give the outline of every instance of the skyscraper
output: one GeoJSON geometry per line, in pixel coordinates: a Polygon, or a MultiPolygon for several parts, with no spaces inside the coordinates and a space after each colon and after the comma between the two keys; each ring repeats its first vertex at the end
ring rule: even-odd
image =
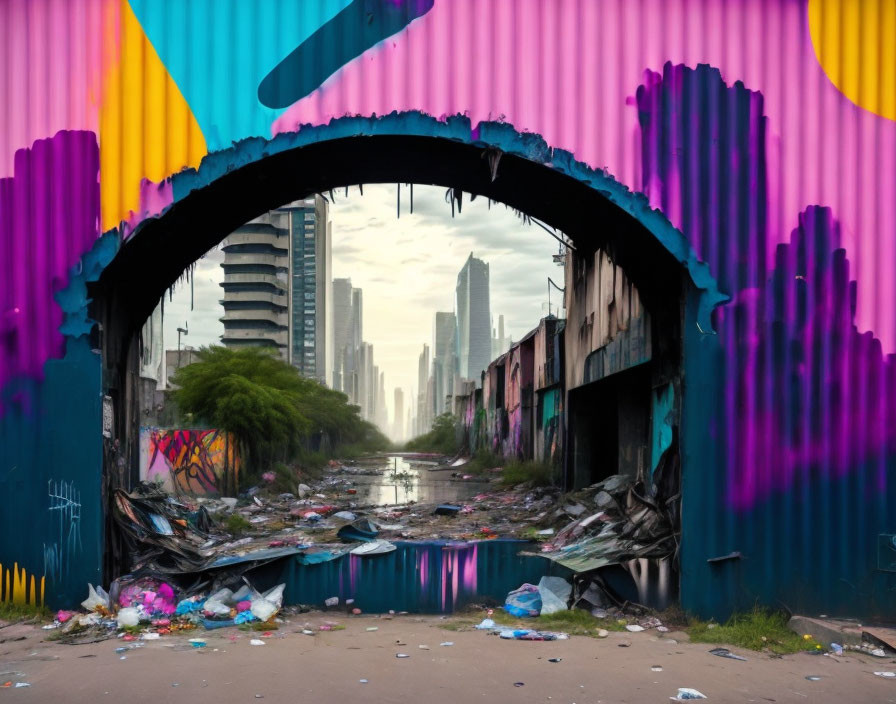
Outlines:
{"type": "Polygon", "coordinates": [[[334,356],[333,379],[333,388],[348,394],[351,387],[350,381],[344,381],[345,350],[352,342],[352,325],[353,321],[352,308],[352,289],[351,280],[346,278],[332,280],[333,338],[334,356]]]}
{"type": "Polygon", "coordinates": [[[289,291],[290,295],[289,338],[291,363],[305,376],[317,379],[323,384],[330,385],[333,381],[333,350],[331,262],[331,228],[327,213],[327,203],[319,194],[291,203],[278,210],[289,215],[290,257],[289,291]]]}
{"type": "Polygon", "coordinates": [[[493,336],[492,345],[492,359],[495,359],[508,350],[506,343],[504,331],[504,318],[503,314],[499,316],[499,321],[497,331],[493,336]]]}
{"type": "Polygon", "coordinates": [[[404,393],[401,388],[395,387],[394,392],[393,421],[393,429],[392,433],[394,441],[399,442],[404,439],[404,425],[405,421],[404,402],[404,393]]]}
{"type": "Polygon", "coordinates": [[[424,343],[423,348],[418,360],[418,386],[416,432],[418,435],[429,431],[431,426],[432,419],[431,414],[431,401],[430,394],[432,387],[430,383],[430,346],[424,343]]]}
{"type": "Polygon", "coordinates": [[[223,249],[225,254],[222,266],[224,270],[224,334],[221,341],[227,346],[263,345],[277,348],[282,359],[297,367],[302,374],[328,385],[333,383],[333,366],[330,225],[328,221],[326,201],[317,195],[278,208],[243,225],[225,239],[223,249]]]}
{"type": "Polygon", "coordinates": [[[289,214],[275,209],[241,226],[223,241],[224,260],[221,265],[224,271],[224,279],[221,285],[224,291],[222,303],[224,310],[222,343],[228,347],[258,345],[276,348],[284,361],[290,361],[288,341],[289,322],[288,317],[289,295],[287,281],[289,266],[289,214]]]}
{"type": "Polygon", "coordinates": [[[434,415],[440,415],[449,409],[446,402],[446,397],[452,393],[454,378],[457,367],[456,343],[457,321],[455,314],[450,312],[436,312],[434,322],[433,397],[434,415]]]}
{"type": "Polygon", "coordinates": [[[459,370],[460,375],[480,383],[482,371],[486,369],[491,359],[492,340],[489,289],[489,265],[484,261],[474,258],[472,252],[457,277],[456,296],[457,335],[459,370]]]}

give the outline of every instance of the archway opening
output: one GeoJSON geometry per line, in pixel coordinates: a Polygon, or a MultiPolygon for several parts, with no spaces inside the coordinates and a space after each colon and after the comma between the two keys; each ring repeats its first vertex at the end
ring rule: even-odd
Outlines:
{"type": "MultiPolygon", "coordinates": [[[[679,450],[658,439],[666,424],[674,435],[681,414],[682,322],[686,305],[700,296],[686,265],[655,233],[601,190],[598,177],[591,184],[534,160],[490,146],[419,135],[376,135],[338,138],[291,149],[235,167],[175,202],[161,217],[143,223],[121,249],[91,291],[94,317],[102,323],[104,382],[115,409],[114,448],[107,453],[105,484],[110,490],[134,486],[139,427],[134,371],[138,362],[140,329],[163,294],[197,258],[240,226],[267,211],[314,194],[367,183],[417,183],[450,188],[458,205],[471,196],[486,198],[523,212],[568,239],[566,305],[568,318],[562,339],[552,332],[541,373],[554,377],[557,392],[517,401],[530,409],[525,426],[541,432],[543,445],[559,440],[559,481],[565,489],[581,489],[614,474],[629,474],[633,481],[651,480],[664,452],[679,450]],[[615,452],[604,446],[615,442],[615,452]]],[[[519,421],[506,412],[508,381],[531,359],[538,341],[534,338],[515,352],[495,361],[456,409],[467,449],[519,447],[519,421]],[[493,419],[481,427],[474,418],[477,409],[493,419]]],[[[108,551],[107,575],[121,573],[123,561],[121,542],[108,551]]],[[[114,544],[116,532],[111,517],[107,522],[107,539],[114,544]]],[[[537,447],[537,439],[529,438],[527,446],[537,447]]]]}

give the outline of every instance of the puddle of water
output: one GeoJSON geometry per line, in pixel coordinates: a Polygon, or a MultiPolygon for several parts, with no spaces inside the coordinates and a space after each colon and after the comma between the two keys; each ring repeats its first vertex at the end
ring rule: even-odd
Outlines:
{"type": "Polygon", "coordinates": [[[451,481],[451,470],[429,471],[436,463],[414,461],[398,456],[388,456],[388,464],[381,464],[375,468],[382,470],[382,474],[374,476],[359,475],[353,478],[361,502],[380,506],[397,505],[413,502],[420,503],[440,503],[463,502],[484,491],[488,485],[487,481],[451,481]]]}

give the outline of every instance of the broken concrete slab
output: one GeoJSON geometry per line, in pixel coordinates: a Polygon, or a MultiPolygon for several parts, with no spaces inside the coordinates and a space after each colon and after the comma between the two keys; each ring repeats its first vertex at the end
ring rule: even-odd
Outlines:
{"type": "Polygon", "coordinates": [[[832,642],[842,645],[861,645],[863,641],[863,630],[860,624],[854,621],[823,618],[815,618],[796,615],[789,620],[788,627],[795,632],[802,635],[810,635],[818,642],[828,648],[832,642]]]}

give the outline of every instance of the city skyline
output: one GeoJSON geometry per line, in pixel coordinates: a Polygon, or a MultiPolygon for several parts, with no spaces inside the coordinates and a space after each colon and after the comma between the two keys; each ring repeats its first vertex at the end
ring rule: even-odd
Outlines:
{"type": "MultiPolygon", "coordinates": [[[[396,185],[365,185],[363,197],[356,187],[349,190],[348,198],[339,190],[328,207],[332,228],[332,279],[351,279],[353,288],[364,290],[364,339],[376,348],[376,365],[385,376],[387,413],[390,425],[394,419],[394,388],[402,388],[406,413],[415,408],[418,393],[417,364],[423,342],[431,340],[435,312],[454,312],[457,275],[471,252],[490,264],[490,292],[493,328],[498,328],[499,312],[504,316],[506,338],[521,339],[545,313],[541,305],[547,301],[547,277],[563,276],[551,257],[558,251],[558,243],[540,228],[523,224],[513,211],[481,198],[464,202],[463,210],[453,218],[442,187],[414,186],[414,214],[409,213],[409,187],[402,186],[401,217],[396,219],[396,185]]],[[[191,274],[192,283],[184,280],[165,301],[165,347],[176,348],[176,328],[188,324],[190,332],[181,342],[194,347],[220,343],[220,286],[222,253],[217,247],[198,260],[191,274]],[[189,308],[193,290],[194,310],[189,308]]]]}

